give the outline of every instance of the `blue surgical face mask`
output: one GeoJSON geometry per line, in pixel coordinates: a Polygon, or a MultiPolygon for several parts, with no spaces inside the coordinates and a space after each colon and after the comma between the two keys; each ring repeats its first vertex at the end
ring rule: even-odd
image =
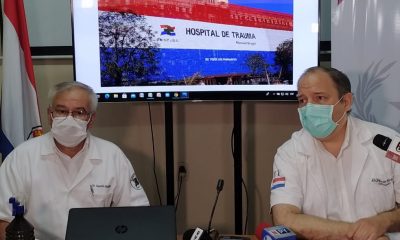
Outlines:
{"type": "Polygon", "coordinates": [[[347,112],[344,112],[341,118],[336,122],[332,121],[332,116],[334,107],[342,98],[334,105],[324,105],[308,103],[308,104],[298,109],[300,120],[302,125],[313,137],[318,138],[324,138],[330,135],[335,130],[338,125],[338,123],[344,116],[347,112]]]}

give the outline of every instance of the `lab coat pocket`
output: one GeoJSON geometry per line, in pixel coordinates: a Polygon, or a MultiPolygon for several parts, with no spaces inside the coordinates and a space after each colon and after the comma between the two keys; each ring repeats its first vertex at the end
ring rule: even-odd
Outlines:
{"type": "Polygon", "coordinates": [[[107,207],[111,206],[112,200],[112,194],[111,192],[101,191],[94,192],[84,191],[75,191],[74,194],[75,196],[71,203],[73,205],[77,205],[74,207],[107,207]]]}
{"type": "Polygon", "coordinates": [[[393,184],[393,176],[389,173],[387,174],[372,177],[371,179],[369,193],[370,191],[370,200],[372,205],[375,209],[377,213],[390,210],[394,207],[395,201],[394,189],[393,184]]]}
{"type": "Polygon", "coordinates": [[[112,195],[111,193],[107,193],[105,194],[94,194],[90,197],[92,197],[92,201],[96,206],[97,207],[110,207],[112,203],[112,195]]]}

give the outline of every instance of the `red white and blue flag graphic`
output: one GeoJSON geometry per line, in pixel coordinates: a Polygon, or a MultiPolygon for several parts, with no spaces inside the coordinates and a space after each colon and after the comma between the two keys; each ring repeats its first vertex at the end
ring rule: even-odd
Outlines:
{"type": "Polygon", "coordinates": [[[272,190],[283,187],[285,187],[285,177],[279,176],[277,177],[276,177],[272,180],[271,189],[272,190]]]}
{"type": "Polygon", "coordinates": [[[0,144],[0,149],[3,159],[19,144],[31,137],[41,135],[42,131],[34,75],[27,27],[23,0],[4,0],[3,7],[3,76],[1,100],[1,121],[0,144]]]}

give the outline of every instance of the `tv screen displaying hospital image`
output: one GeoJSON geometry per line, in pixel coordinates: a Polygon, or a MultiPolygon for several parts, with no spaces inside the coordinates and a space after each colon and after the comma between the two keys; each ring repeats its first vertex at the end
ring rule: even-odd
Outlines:
{"type": "Polygon", "coordinates": [[[74,63],[76,80],[81,81],[93,87],[98,94],[100,101],[181,100],[241,100],[295,99],[295,95],[297,78],[306,67],[318,65],[318,0],[312,0],[305,4],[297,0],[101,0],[97,1],[81,0],[73,0],[74,63]]]}

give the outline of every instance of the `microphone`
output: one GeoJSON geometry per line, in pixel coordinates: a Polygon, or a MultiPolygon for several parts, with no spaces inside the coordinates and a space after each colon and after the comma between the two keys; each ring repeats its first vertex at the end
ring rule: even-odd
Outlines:
{"type": "Polygon", "coordinates": [[[210,234],[211,226],[212,221],[215,209],[218,199],[219,195],[222,190],[224,185],[224,181],[223,179],[219,179],[217,183],[217,187],[216,188],[217,192],[216,199],[215,199],[211,214],[209,221],[207,232],[209,234],[210,234]]]}
{"type": "Polygon", "coordinates": [[[211,225],[215,209],[219,196],[219,195],[222,190],[224,185],[224,181],[223,179],[219,179],[217,183],[217,188],[216,186],[217,193],[212,210],[207,230],[204,230],[198,227],[194,229],[190,229],[184,232],[183,236],[183,240],[212,240],[211,235],[210,237],[211,229],[211,225]]]}
{"type": "Polygon", "coordinates": [[[288,228],[284,226],[279,225],[279,226],[268,227],[263,229],[260,240],[297,240],[296,235],[293,231],[288,228]]]}
{"type": "Polygon", "coordinates": [[[393,140],[388,137],[384,136],[380,134],[378,134],[374,137],[373,142],[373,144],[381,149],[385,151],[389,148],[389,146],[392,141],[393,140]]]}
{"type": "Polygon", "coordinates": [[[373,144],[381,149],[385,151],[387,151],[385,156],[390,159],[398,163],[400,163],[400,137],[396,136],[393,141],[391,138],[381,135],[382,134],[377,134],[374,138],[373,140],[373,144]]]}

